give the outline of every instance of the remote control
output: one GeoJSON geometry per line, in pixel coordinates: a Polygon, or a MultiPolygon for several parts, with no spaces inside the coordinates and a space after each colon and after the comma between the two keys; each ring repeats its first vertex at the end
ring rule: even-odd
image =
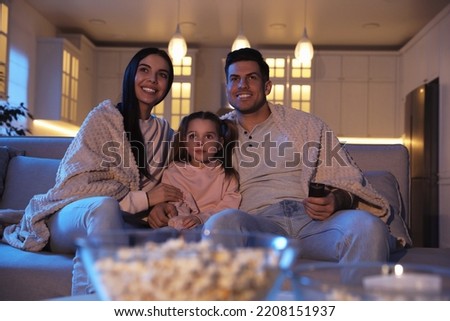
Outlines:
{"type": "Polygon", "coordinates": [[[326,196],[325,189],[325,185],[321,183],[310,182],[309,185],[309,197],[322,197],[326,196]]]}

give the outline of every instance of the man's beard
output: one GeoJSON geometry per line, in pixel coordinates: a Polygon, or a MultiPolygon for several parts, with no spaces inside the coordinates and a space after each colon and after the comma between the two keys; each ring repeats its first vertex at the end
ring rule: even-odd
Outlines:
{"type": "Polygon", "coordinates": [[[266,100],[263,100],[259,102],[251,107],[247,109],[242,109],[236,106],[233,106],[239,113],[244,114],[251,114],[255,112],[260,110],[267,102],[266,100]]]}

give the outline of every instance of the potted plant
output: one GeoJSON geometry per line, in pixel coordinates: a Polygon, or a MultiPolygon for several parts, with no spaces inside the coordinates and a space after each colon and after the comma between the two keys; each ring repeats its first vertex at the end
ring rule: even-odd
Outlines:
{"type": "Polygon", "coordinates": [[[34,117],[28,112],[28,108],[22,103],[18,106],[11,106],[9,102],[5,100],[0,100],[0,136],[25,136],[27,133],[32,134],[28,128],[28,120],[34,117]]]}

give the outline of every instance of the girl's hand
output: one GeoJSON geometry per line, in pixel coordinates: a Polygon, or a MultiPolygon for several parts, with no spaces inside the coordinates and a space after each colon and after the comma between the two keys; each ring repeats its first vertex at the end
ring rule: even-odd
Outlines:
{"type": "Polygon", "coordinates": [[[150,227],[153,228],[158,228],[162,227],[167,226],[170,218],[175,217],[178,215],[176,208],[173,204],[165,203],[161,203],[154,206],[149,213],[148,218],[147,220],[150,227]]]}
{"type": "Polygon", "coordinates": [[[171,185],[162,183],[153,188],[153,189],[147,192],[148,205],[151,207],[157,204],[164,202],[174,202],[181,201],[183,197],[183,194],[181,190],[171,185]]]}
{"type": "Polygon", "coordinates": [[[168,225],[178,230],[188,229],[193,228],[201,223],[200,219],[197,216],[191,215],[187,216],[178,216],[174,217],[169,220],[168,225]]]}
{"type": "Polygon", "coordinates": [[[308,197],[303,201],[307,214],[313,219],[322,221],[328,218],[335,212],[336,204],[336,200],[334,194],[330,192],[324,197],[308,197]]]}

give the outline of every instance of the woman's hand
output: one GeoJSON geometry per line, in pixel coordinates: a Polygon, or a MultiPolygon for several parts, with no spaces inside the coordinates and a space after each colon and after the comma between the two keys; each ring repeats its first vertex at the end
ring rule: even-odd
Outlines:
{"type": "Polygon", "coordinates": [[[147,192],[147,196],[149,208],[157,204],[164,202],[174,202],[181,201],[183,197],[183,194],[181,190],[171,185],[162,183],[153,188],[153,189],[147,192]]]}
{"type": "Polygon", "coordinates": [[[163,227],[168,225],[168,223],[169,219],[178,215],[176,208],[173,204],[165,203],[164,202],[154,206],[149,213],[148,218],[148,223],[151,228],[158,228],[163,227]]]}
{"type": "Polygon", "coordinates": [[[322,221],[328,218],[335,212],[336,206],[336,200],[334,194],[330,192],[324,197],[308,197],[303,201],[307,214],[313,219],[322,221]]]}

